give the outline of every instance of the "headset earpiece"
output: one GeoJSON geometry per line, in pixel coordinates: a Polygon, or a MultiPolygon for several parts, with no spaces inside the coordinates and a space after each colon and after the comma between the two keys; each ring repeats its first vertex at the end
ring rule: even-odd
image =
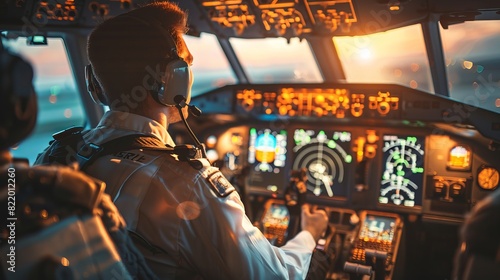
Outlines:
{"type": "Polygon", "coordinates": [[[159,102],[164,105],[169,106],[174,106],[177,104],[174,100],[174,96],[180,95],[187,99],[190,94],[192,81],[192,74],[189,65],[185,61],[180,58],[177,58],[172,61],[168,62],[165,69],[164,74],[162,78],[162,83],[158,90],[157,97],[159,102]]]}
{"type": "MultiPolygon", "coordinates": [[[[190,95],[192,82],[192,73],[188,64],[181,58],[178,55],[177,45],[173,37],[165,32],[165,36],[171,47],[170,55],[166,58],[167,63],[162,79],[161,77],[162,82],[157,93],[157,100],[162,104],[168,106],[174,106],[178,104],[174,100],[174,96],[181,95],[187,100],[189,95],[190,95]]],[[[157,28],[164,30],[159,23],[157,28]]]]}
{"type": "Polygon", "coordinates": [[[106,103],[108,103],[103,91],[93,72],[93,68],[90,64],[85,67],[85,76],[87,89],[93,101],[98,104],[103,105],[109,105],[106,103]]]}

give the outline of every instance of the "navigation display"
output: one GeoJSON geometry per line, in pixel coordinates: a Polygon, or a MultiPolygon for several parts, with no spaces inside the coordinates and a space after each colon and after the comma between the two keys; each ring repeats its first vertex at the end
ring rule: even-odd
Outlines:
{"type": "Polygon", "coordinates": [[[381,241],[388,242],[392,242],[395,233],[396,225],[396,219],[391,217],[386,217],[371,215],[367,214],[365,218],[360,229],[359,239],[363,239],[366,241],[374,242],[381,241]]]}
{"type": "Polygon", "coordinates": [[[351,149],[351,133],[344,131],[333,131],[318,129],[305,129],[299,128],[294,131],[293,139],[294,143],[293,151],[294,153],[293,170],[297,170],[303,168],[307,168],[307,186],[308,192],[316,196],[329,197],[346,197],[348,189],[348,178],[353,158],[350,153],[351,149]]]}
{"type": "Polygon", "coordinates": [[[250,187],[255,187],[272,192],[276,192],[285,188],[285,172],[284,170],[286,162],[287,142],[287,132],[284,130],[274,130],[267,128],[259,128],[251,127],[249,131],[248,163],[250,164],[250,169],[248,179],[248,183],[250,187]]]}
{"type": "Polygon", "coordinates": [[[397,205],[408,207],[420,206],[422,202],[423,177],[424,169],[424,139],[412,136],[383,135],[383,160],[382,165],[384,169],[382,175],[379,199],[379,203],[397,205]]]}

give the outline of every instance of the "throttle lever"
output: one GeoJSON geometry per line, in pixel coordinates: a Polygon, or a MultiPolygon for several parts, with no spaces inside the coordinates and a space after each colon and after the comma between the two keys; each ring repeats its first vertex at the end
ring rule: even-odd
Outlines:
{"type": "Polygon", "coordinates": [[[307,176],[307,168],[303,168],[298,170],[292,170],[290,180],[288,185],[285,191],[285,203],[287,208],[289,212],[290,218],[286,236],[287,241],[293,238],[300,231],[301,227],[301,211],[302,207],[306,202],[307,186],[306,188],[307,176]]]}

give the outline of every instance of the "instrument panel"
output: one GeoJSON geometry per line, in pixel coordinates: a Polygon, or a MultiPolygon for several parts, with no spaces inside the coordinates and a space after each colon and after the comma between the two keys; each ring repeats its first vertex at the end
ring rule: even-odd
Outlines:
{"type": "Polygon", "coordinates": [[[491,148],[491,139],[497,138],[493,113],[477,108],[468,117],[454,123],[458,102],[412,89],[394,85],[347,84],[318,85],[237,85],[223,87],[201,97],[193,98],[192,103],[204,111],[200,121],[191,122],[193,129],[207,145],[207,153],[226,176],[236,182],[250,200],[257,202],[272,198],[283,199],[292,171],[302,169],[307,171],[307,200],[314,204],[353,209],[417,214],[431,220],[460,222],[471,207],[498,187],[500,159],[491,148]]]}
{"type": "Polygon", "coordinates": [[[309,201],[331,205],[349,207],[356,203],[363,203],[363,207],[378,210],[387,210],[405,213],[424,213],[460,217],[471,207],[475,195],[498,184],[493,166],[475,168],[476,164],[485,163],[479,154],[474,153],[465,139],[443,135],[435,135],[427,128],[411,128],[371,127],[367,129],[361,126],[320,123],[289,122],[285,126],[273,121],[236,126],[226,130],[222,129],[218,135],[212,129],[210,136],[219,139],[219,143],[212,148],[217,156],[211,160],[220,162],[222,172],[229,177],[246,168],[243,184],[247,195],[279,198],[283,198],[292,170],[307,169],[307,196],[309,201]],[[478,185],[472,183],[476,172],[479,171],[478,185]]]}

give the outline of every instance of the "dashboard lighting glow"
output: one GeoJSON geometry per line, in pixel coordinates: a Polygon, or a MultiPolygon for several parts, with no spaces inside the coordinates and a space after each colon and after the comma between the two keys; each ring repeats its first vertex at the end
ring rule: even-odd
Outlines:
{"type": "Polygon", "coordinates": [[[449,155],[448,168],[452,169],[453,170],[462,170],[469,169],[470,165],[470,161],[471,153],[469,149],[463,146],[455,146],[450,150],[449,155]]]}
{"type": "Polygon", "coordinates": [[[278,191],[278,187],[275,185],[269,185],[268,187],[267,185],[267,190],[274,192],[277,192],[278,191]]]}
{"type": "Polygon", "coordinates": [[[399,11],[400,9],[399,5],[391,5],[389,8],[390,11],[399,11]]]}

